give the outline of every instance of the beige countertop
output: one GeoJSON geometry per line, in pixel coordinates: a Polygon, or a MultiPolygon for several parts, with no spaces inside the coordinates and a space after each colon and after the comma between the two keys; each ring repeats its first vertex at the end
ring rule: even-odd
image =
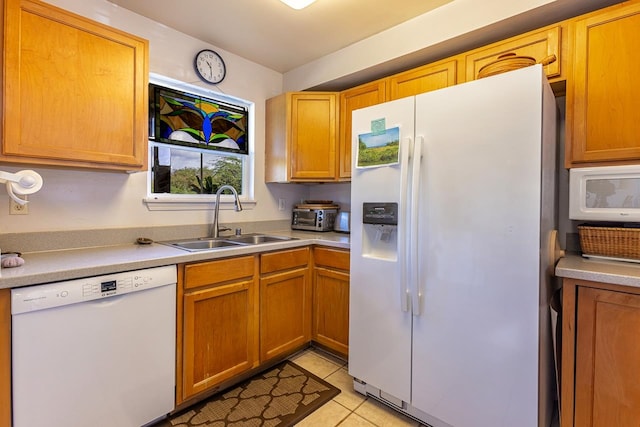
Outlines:
{"type": "Polygon", "coordinates": [[[585,258],[579,255],[572,254],[560,259],[556,266],[555,272],[558,277],[583,280],[636,287],[640,287],[640,263],[589,258],[585,258]]]}
{"type": "MultiPolygon", "coordinates": [[[[282,231],[269,231],[267,234],[294,237],[294,240],[257,245],[232,247],[207,251],[191,252],[157,243],[149,245],[138,245],[134,243],[67,249],[28,252],[21,254],[26,263],[20,267],[0,269],[0,289],[32,285],[159,266],[244,255],[311,245],[320,245],[339,248],[350,249],[350,240],[348,234],[329,232],[323,233],[284,230],[282,231]]],[[[576,254],[569,254],[558,261],[555,271],[557,277],[569,278],[636,287],[640,287],[640,263],[585,258],[576,254]]]]}
{"type": "Polygon", "coordinates": [[[248,246],[239,246],[208,251],[190,252],[158,243],[148,245],[126,244],[22,253],[25,264],[18,267],[0,269],[0,289],[32,285],[139,269],[181,263],[244,255],[311,245],[319,245],[349,249],[349,235],[333,232],[319,233],[284,230],[267,234],[295,237],[295,240],[248,246]]]}

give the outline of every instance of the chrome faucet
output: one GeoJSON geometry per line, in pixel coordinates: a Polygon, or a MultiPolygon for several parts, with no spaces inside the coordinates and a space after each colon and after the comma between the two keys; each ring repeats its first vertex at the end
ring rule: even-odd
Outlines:
{"type": "Polygon", "coordinates": [[[219,187],[216,193],[216,201],[213,221],[210,232],[210,236],[214,238],[218,238],[220,229],[219,228],[218,218],[219,214],[220,196],[222,192],[226,189],[231,191],[234,196],[235,200],[235,209],[237,212],[242,211],[242,206],[239,199],[237,192],[233,186],[229,185],[224,185],[219,187]]]}

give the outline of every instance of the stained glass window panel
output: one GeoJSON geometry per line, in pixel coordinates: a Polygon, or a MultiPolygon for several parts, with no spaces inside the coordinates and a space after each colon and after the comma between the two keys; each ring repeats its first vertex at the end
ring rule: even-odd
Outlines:
{"type": "Polygon", "coordinates": [[[248,154],[248,110],[243,107],[222,102],[201,96],[150,84],[149,88],[150,106],[150,139],[154,141],[197,148],[232,152],[242,154],[248,154]]]}

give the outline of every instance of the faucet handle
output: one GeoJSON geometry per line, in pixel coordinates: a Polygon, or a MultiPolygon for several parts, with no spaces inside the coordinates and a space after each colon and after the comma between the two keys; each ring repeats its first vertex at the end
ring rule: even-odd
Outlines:
{"type": "Polygon", "coordinates": [[[236,228],[235,230],[235,234],[236,236],[240,236],[242,232],[242,229],[240,228],[236,228]]]}

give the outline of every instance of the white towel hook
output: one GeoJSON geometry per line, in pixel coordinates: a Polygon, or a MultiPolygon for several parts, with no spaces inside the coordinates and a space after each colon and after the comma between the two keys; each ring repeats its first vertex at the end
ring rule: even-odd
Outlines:
{"type": "Polygon", "coordinates": [[[43,179],[38,173],[32,170],[24,170],[14,173],[0,171],[0,183],[6,183],[7,193],[15,202],[21,205],[24,205],[29,202],[17,196],[22,195],[26,195],[35,193],[40,190],[43,184],[43,179]]]}

